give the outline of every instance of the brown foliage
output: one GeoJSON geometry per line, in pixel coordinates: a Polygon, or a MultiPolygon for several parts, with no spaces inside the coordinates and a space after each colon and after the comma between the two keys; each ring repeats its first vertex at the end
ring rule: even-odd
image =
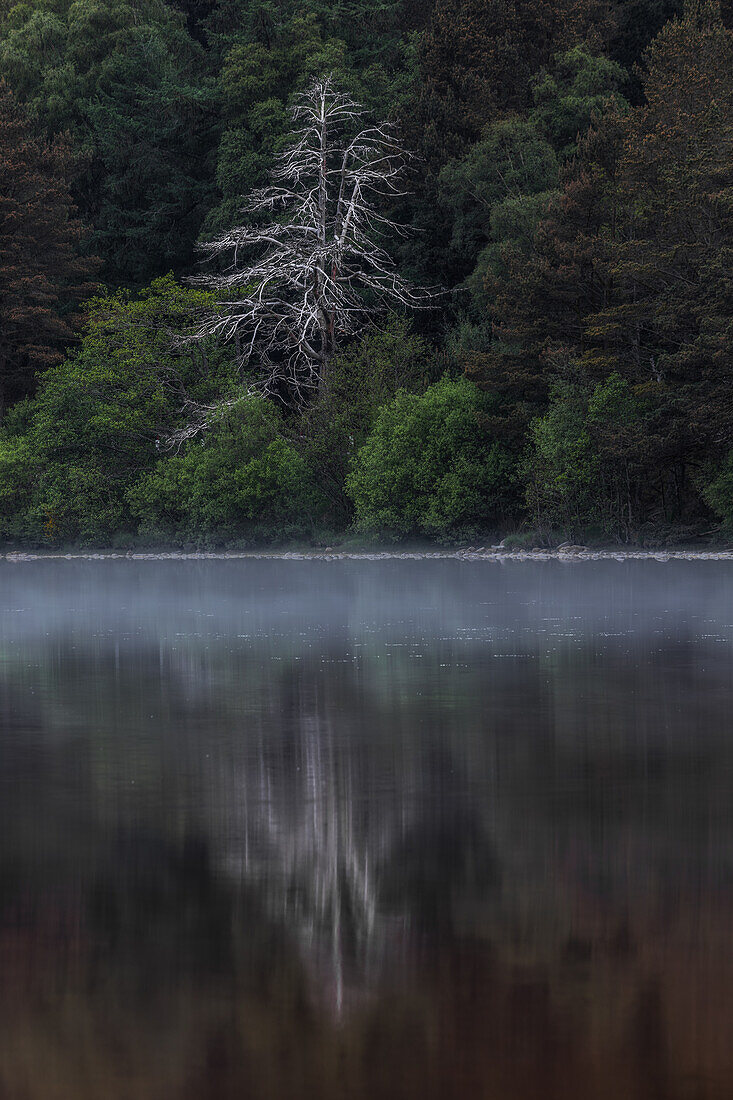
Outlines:
{"type": "MultiPolygon", "coordinates": [[[[466,364],[467,371],[479,384],[502,395],[504,420],[491,426],[508,442],[517,442],[523,436],[530,418],[543,408],[551,377],[568,358],[593,358],[598,349],[586,335],[586,317],[608,302],[612,287],[600,261],[608,226],[615,223],[616,190],[615,183],[623,120],[612,105],[607,114],[581,141],[579,155],[564,173],[561,192],[537,231],[530,257],[509,256],[509,277],[489,286],[495,342],[487,352],[473,355],[466,364]]],[[[596,363],[598,376],[607,373],[596,363]]]]}
{"type": "Polygon", "coordinates": [[[79,254],[84,228],[76,218],[68,184],[77,160],[67,139],[62,136],[49,143],[38,137],[28,116],[5,84],[0,82],[0,417],[5,404],[29,391],[35,372],[56,362],[73,339],[76,322],[75,311],[80,301],[95,289],[90,280],[96,268],[96,260],[79,254]]]}
{"type": "Polygon", "coordinates": [[[605,344],[614,367],[638,385],[660,387],[669,410],[664,434],[673,434],[688,453],[705,451],[708,458],[716,448],[733,444],[733,405],[729,396],[733,382],[733,41],[733,34],[723,27],[717,2],[692,0],[683,19],[669,22],[649,50],[645,104],[629,116],[618,174],[619,212],[618,231],[609,243],[602,266],[615,291],[611,300],[585,320],[588,338],[605,344]]]}
{"type": "Polygon", "coordinates": [[[546,400],[549,382],[570,360],[591,384],[615,372],[627,379],[652,410],[646,429],[649,471],[674,470],[675,481],[697,462],[733,445],[733,279],[733,34],[724,28],[718,5],[708,0],[693,0],[682,19],[670,21],[649,50],[644,104],[625,115],[611,110],[594,124],[565,175],[562,193],[538,231],[530,258],[517,257],[506,280],[493,288],[494,343],[487,353],[473,357],[466,367],[479,383],[505,395],[504,434],[516,442],[546,400]]]}
{"type": "Polygon", "coordinates": [[[554,54],[588,38],[600,45],[610,32],[612,21],[608,0],[436,0],[429,28],[423,39],[420,62],[423,83],[418,113],[424,150],[429,159],[437,165],[461,152],[467,143],[476,140],[487,123],[499,115],[529,106],[531,95],[530,78],[551,61],[554,54]]]}

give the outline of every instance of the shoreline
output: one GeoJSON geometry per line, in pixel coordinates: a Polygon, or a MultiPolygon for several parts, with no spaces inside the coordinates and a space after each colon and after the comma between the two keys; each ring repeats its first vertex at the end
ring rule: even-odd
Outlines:
{"type": "Polygon", "coordinates": [[[695,561],[733,561],[733,549],[710,550],[640,550],[596,549],[572,547],[566,549],[544,550],[494,549],[394,550],[331,550],[284,551],[278,550],[207,551],[112,551],[38,552],[10,551],[0,554],[0,560],[16,564],[38,561],[126,561],[221,561],[244,560],[319,561],[444,560],[502,562],[577,561],[622,561],[643,560],[663,562],[675,560],[695,561]]]}

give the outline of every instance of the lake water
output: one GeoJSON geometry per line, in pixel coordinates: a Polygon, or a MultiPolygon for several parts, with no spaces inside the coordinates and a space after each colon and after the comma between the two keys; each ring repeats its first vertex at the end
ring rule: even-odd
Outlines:
{"type": "Polygon", "coordinates": [[[44,561],[0,562],[0,1099],[5,1100],[345,1100],[531,1100],[686,1100],[733,1095],[733,564],[720,562],[200,561],[44,561]]]}

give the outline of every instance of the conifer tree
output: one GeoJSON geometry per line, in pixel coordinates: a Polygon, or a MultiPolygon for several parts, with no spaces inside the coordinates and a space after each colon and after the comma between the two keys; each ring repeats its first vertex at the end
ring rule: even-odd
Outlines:
{"type": "Polygon", "coordinates": [[[531,100],[531,79],[559,51],[590,38],[598,44],[608,35],[613,22],[607,0],[437,0],[420,51],[421,94],[417,121],[423,132],[423,150],[428,161],[437,166],[464,151],[467,144],[476,140],[491,118],[529,107],[531,100]]]}
{"type": "Polygon", "coordinates": [[[682,18],[669,22],[649,49],[644,105],[630,115],[619,169],[618,188],[620,211],[618,236],[610,243],[604,267],[615,288],[612,301],[586,320],[587,334],[606,348],[609,365],[639,385],[655,387],[666,410],[660,436],[674,438],[679,457],[733,444],[733,206],[733,33],[722,25],[719,4],[710,0],[690,0],[682,18]]]}
{"type": "Polygon", "coordinates": [[[590,362],[599,350],[586,333],[586,318],[606,305],[614,291],[602,263],[608,237],[616,223],[617,192],[615,179],[623,132],[623,117],[617,106],[612,103],[581,141],[577,157],[566,167],[561,178],[562,188],[536,232],[530,256],[507,254],[507,274],[502,280],[488,278],[486,287],[494,338],[488,350],[469,357],[467,371],[479,384],[503,396],[499,409],[503,422],[492,426],[498,437],[514,443],[521,442],[531,417],[543,408],[557,366],[572,359],[590,362]]]}

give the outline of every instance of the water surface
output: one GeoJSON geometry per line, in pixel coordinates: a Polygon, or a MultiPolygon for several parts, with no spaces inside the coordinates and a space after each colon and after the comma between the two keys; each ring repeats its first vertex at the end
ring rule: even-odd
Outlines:
{"type": "Polygon", "coordinates": [[[8,1100],[442,1098],[724,1098],[733,1093],[733,567],[725,562],[189,561],[0,561],[0,1098],[8,1100]]]}

